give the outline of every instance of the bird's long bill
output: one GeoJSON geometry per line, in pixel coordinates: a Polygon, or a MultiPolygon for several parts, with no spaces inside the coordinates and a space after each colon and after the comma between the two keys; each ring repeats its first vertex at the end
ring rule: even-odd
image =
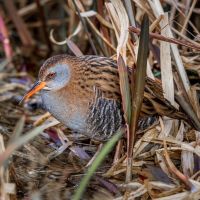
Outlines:
{"type": "Polygon", "coordinates": [[[46,83],[41,81],[37,81],[32,87],[24,96],[20,102],[20,104],[24,101],[28,99],[33,95],[45,87],[46,83]]]}

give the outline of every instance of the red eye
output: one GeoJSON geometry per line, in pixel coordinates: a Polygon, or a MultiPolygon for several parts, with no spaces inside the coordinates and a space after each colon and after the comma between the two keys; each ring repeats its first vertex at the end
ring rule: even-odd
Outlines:
{"type": "Polygon", "coordinates": [[[53,72],[49,73],[46,77],[46,80],[49,80],[54,78],[56,74],[55,72],[53,72]]]}

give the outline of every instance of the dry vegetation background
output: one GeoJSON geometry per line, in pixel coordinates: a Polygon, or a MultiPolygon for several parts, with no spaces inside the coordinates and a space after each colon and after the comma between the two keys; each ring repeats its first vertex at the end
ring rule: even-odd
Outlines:
{"type": "Polygon", "coordinates": [[[174,95],[177,95],[188,116],[196,122],[196,130],[182,121],[168,118],[162,116],[156,124],[146,131],[137,133],[137,139],[133,153],[133,180],[129,183],[125,184],[126,164],[126,141],[123,139],[112,153],[108,154],[105,161],[97,171],[90,182],[82,199],[114,199],[118,200],[127,199],[140,199],[144,200],[153,199],[165,200],[200,199],[200,122],[200,109],[199,105],[200,91],[200,2],[196,0],[113,0],[109,1],[75,0],[2,0],[0,4],[0,140],[0,181],[1,187],[0,194],[2,200],[15,199],[32,200],[53,199],[71,199],[93,156],[99,150],[99,143],[92,141],[79,134],[75,135],[52,118],[40,108],[40,99],[36,96],[22,106],[17,104],[37,77],[37,73],[43,61],[52,55],[67,53],[72,55],[93,54],[116,58],[119,51],[128,65],[134,67],[137,59],[138,37],[142,16],[147,13],[150,20],[150,32],[151,38],[149,44],[150,49],[147,68],[147,75],[153,78],[161,79],[165,96],[175,107],[174,95]],[[129,25],[135,27],[128,34],[129,25]],[[174,94],[175,88],[179,92],[174,94]]]}

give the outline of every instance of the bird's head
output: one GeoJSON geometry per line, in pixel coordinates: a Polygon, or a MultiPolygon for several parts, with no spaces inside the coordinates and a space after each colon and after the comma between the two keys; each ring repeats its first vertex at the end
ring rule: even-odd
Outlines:
{"type": "Polygon", "coordinates": [[[54,56],[46,60],[42,66],[41,67],[39,72],[38,79],[32,87],[24,96],[21,102],[28,99],[29,98],[36,93],[41,90],[48,91],[54,91],[59,90],[67,85],[69,81],[71,76],[70,65],[67,61],[67,59],[65,55],[57,55],[59,56],[54,56]]]}

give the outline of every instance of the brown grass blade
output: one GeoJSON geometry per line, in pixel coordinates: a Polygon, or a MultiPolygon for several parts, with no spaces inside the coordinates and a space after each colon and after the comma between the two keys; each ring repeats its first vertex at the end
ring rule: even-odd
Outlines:
{"type": "Polygon", "coordinates": [[[131,97],[129,83],[128,77],[128,73],[127,68],[121,55],[119,55],[117,63],[118,64],[118,68],[120,76],[120,87],[123,101],[122,101],[124,113],[125,113],[125,117],[126,121],[129,125],[131,117],[131,97]]]}
{"type": "Polygon", "coordinates": [[[171,160],[167,151],[167,145],[165,139],[164,141],[164,146],[165,158],[170,171],[180,179],[185,185],[187,189],[191,189],[192,187],[192,185],[188,178],[178,170],[171,160]]]}
{"type": "Polygon", "coordinates": [[[149,20],[147,15],[145,14],[143,18],[141,29],[142,29],[140,37],[139,47],[137,61],[136,70],[135,74],[132,75],[132,85],[133,83],[132,90],[132,111],[131,120],[130,133],[127,143],[128,141],[127,148],[127,165],[126,178],[126,182],[130,182],[132,177],[132,160],[133,148],[136,138],[136,133],[137,123],[139,116],[143,100],[145,82],[147,63],[148,52],[149,38],[149,20]]]}

